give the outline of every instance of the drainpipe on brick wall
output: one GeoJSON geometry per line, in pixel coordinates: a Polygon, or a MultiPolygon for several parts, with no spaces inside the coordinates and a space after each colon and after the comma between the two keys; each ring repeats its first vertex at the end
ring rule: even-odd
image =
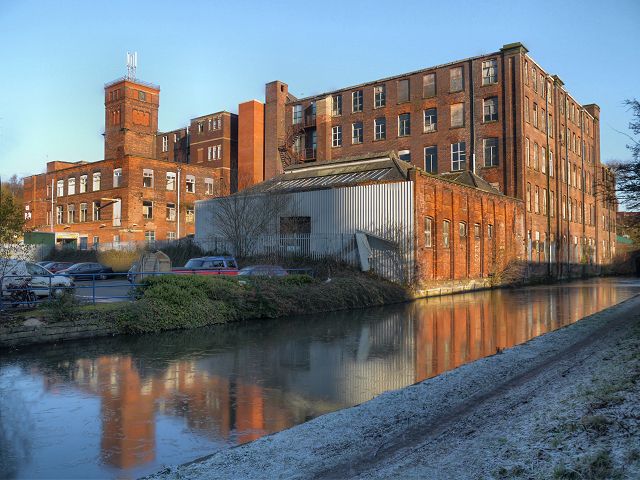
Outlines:
{"type": "Polygon", "coordinates": [[[474,96],[473,67],[473,61],[469,59],[469,73],[470,95],[470,135],[471,151],[472,171],[475,175],[476,171],[476,158],[475,135],[475,119],[474,96]]]}
{"type": "Polygon", "coordinates": [[[54,188],[54,183],[55,181],[52,177],[51,184],[51,231],[53,234],[54,230],[54,197],[55,193],[54,188]]]}
{"type": "Polygon", "coordinates": [[[177,205],[176,218],[177,222],[176,235],[176,239],[180,239],[180,197],[181,175],[181,168],[180,165],[177,169],[177,205]]]}
{"type": "MultiPolygon", "coordinates": [[[[547,267],[547,275],[551,277],[551,245],[550,241],[551,235],[551,221],[550,190],[551,184],[549,166],[550,150],[549,127],[549,116],[550,112],[549,105],[550,96],[555,92],[555,83],[549,81],[551,80],[550,76],[545,76],[545,84],[544,86],[546,94],[545,102],[546,104],[546,117],[545,121],[546,129],[546,143],[545,158],[542,160],[545,162],[546,182],[546,189],[545,198],[547,222],[547,229],[545,241],[545,251],[547,267]],[[549,84],[553,85],[553,91],[550,93],[548,88],[549,84]]],[[[555,111],[553,117],[556,118],[555,111]]]]}

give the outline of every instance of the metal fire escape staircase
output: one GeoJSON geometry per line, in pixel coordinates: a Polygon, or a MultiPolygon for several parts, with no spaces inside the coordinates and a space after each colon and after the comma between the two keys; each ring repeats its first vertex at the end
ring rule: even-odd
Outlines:
{"type": "Polygon", "coordinates": [[[281,162],[283,168],[302,162],[301,153],[294,151],[293,147],[299,139],[303,138],[305,135],[305,127],[301,124],[295,124],[288,128],[287,133],[282,143],[278,147],[281,162]]]}

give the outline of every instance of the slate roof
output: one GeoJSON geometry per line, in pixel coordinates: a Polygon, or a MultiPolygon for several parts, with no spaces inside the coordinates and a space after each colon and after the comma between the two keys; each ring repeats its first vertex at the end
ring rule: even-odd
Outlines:
{"type": "Polygon", "coordinates": [[[289,167],[280,175],[244,190],[245,193],[284,192],[302,191],[360,185],[364,184],[406,181],[411,165],[398,159],[395,152],[383,152],[385,153],[368,154],[342,158],[338,160],[306,163],[289,167]]]}
{"type": "MultiPolygon", "coordinates": [[[[409,177],[408,172],[416,166],[399,159],[395,151],[387,151],[340,158],[328,161],[312,162],[290,166],[285,169],[284,173],[243,190],[242,194],[275,193],[284,193],[380,183],[406,181],[409,177]]],[[[463,171],[432,175],[435,177],[481,190],[489,193],[502,195],[502,193],[481,177],[469,171],[463,171]]]]}

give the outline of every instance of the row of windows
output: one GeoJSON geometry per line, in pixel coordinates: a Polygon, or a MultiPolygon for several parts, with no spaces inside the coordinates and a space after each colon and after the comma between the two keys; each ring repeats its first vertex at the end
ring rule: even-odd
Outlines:
{"type": "MultiPolygon", "coordinates": [[[[167,152],[169,147],[169,136],[167,135],[163,135],[162,138],[162,147],[161,145],[162,152],[167,152]]],[[[176,144],[180,139],[181,138],[178,133],[174,133],[173,136],[173,143],[176,144]]]]}
{"type": "MultiPolygon", "coordinates": [[[[151,169],[143,169],[142,184],[144,188],[154,188],[154,171],[151,169]]],[[[193,175],[185,175],[185,187],[187,193],[196,193],[196,177],[193,175]]],[[[176,172],[166,172],[166,190],[176,190],[176,172]]],[[[101,172],[94,172],[92,175],[92,191],[95,192],[101,190],[101,180],[102,176],[101,172]]],[[[122,186],[122,169],[118,168],[113,170],[113,189],[122,186]]],[[[84,193],[88,192],[88,175],[81,175],[79,178],[78,193],[84,193]]],[[[213,195],[215,190],[215,183],[213,178],[204,178],[206,195],[213,195]]],[[[76,194],[76,177],[67,178],[67,195],[72,195],[76,194]]],[[[65,195],[65,180],[61,179],[56,182],[56,196],[61,197],[65,195]]]]}
{"type": "Polygon", "coordinates": [[[537,103],[533,101],[533,110],[530,115],[530,102],[528,97],[525,97],[524,110],[524,117],[526,122],[532,123],[534,127],[547,132],[552,139],[554,134],[553,121],[553,116],[549,111],[548,115],[544,108],[539,109],[537,103]]]}
{"type": "MultiPolygon", "coordinates": [[[[65,207],[61,205],[56,206],[56,224],[68,224],[81,223],[89,221],[101,221],[103,207],[100,201],[95,201],[91,203],[91,216],[89,217],[89,203],[80,203],[78,212],[76,217],[76,204],[68,204],[66,210],[66,223],[65,220],[65,207]]],[[[154,219],[154,202],[150,201],[144,200],[142,205],[143,219],[154,219]]],[[[119,199],[111,205],[113,205],[113,211],[112,218],[114,226],[120,226],[121,222],[121,200],[119,199]]],[[[166,203],[166,220],[171,221],[176,221],[176,203],[166,203]]],[[[194,220],[195,211],[193,206],[185,206],[185,221],[192,224],[194,220]]]]}
{"type": "Polygon", "coordinates": [[[534,142],[533,149],[533,155],[531,151],[530,141],[528,137],[525,138],[525,163],[528,168],[532,168],[537,171],[539,170],[543,173],[547,173],[547,165],[550,178],[554,176],[554,159],[553,152],[549,150],[547,159],[547,152],[545,147],[539,146],[537,142],[534,142]]]}
{"type": "MultiPolygon", "coordinates": [[[[428,133],[437,131],[438,119],[438,113],[437,108],[431,108],[423,111],[423,132],[428,133]]],[[[498,121],[498,116],[497,97],[492,97],[484,100],[483,104],[483,119],[485,122],[498,121]]],[[[463,103],[450,105],[450,124],[451,128],[463,127],[465,116],[463,103]]],[[[411,135],[411,113],[398,114],[397,121],[397,137],[403,137],[411,135]]],[[[351,124],[351,144],[359,144],[363,143],[364,131],[363,121],[358,121],[351,124]]],[[[381,117],[374,120],[374,140],[386,140],[387,124],[385,117],[381,117]]],[[[332,147],[340,147],[343,145],[343,128],[340,124],[332,127],[332,147]]]]}
{"type": "Polygon", "coordinates": [[[214,131],[222,129],[222,117],[213,117],[205,120],[199,121],[197,124],[197,133],[205,133],[205,124],[208,131],[214,131]]]}
{"type": "MultiPolygon", "coordinates": [[[[424,248],[432,248],[436,242],[436,238],[435,223],[433,217],[424,217],[424,248]]],[[[443,220],[442,225],[442,231],[441,235],[443,248],[450,248],[450,236],[451,222],[448,220],[443,220]]],[[[467,226],[466,222],[458,222],[458,234],[461,241],[465,241],[468,235],[467,226]]],[[[480,223],[474,223],[474,238],[479,239],[481,236],[482,229],[480,223]]],[[[493,239],[493,224],[487,224],[487,239],[493,239]]]]}
{"type": "MultiPolygon", "coordinates": [[[[552,85],[551,80],[547,79],[543,73],[538,73],[533,65],[530,70],[527,62],[525,60],[523,65],[524,83],[529,86],[531,81],[534,92],[539,93],[546,103],[553,104],[552,85]]],[[[559,100],[560,114],[564,115],[566,109],[568,119],[579,126],[580,123],[580,116],[582,109],[574,102],[569,100],[568,94],[563,100],[562,95],[559,100]]],[[[590,121],[585,121],[584,125],[588,135],[590,132],[590,121]]]]}
{"type": "MultiPolygon", "coordinates": [[[[490,59],[482,62],[482,85],[491,85],[498,83],[498,68],[496,59],[490,59]]],[[[449,93],[464,91],[464,66],[449,68],[449,93]]],[[[436,74],[432,72],[422,75],[422,98],[430,98],[437,95],[437,85],[436,74]]],[[[410,79],[405,78],[396,81],[396,96],[398,104],[409,102],[411,97],[411,86],[410,79]]],[[[373,86],[373,108],[381,108],[387,106],[387,83],[373,86]]],[[[363,112],[364,104],[364,90],[359,89],[351,92],[351,113],[363,112]]],[[[343,114],[343,94],[336,94],[331,96],[332,106],[332,116],[338,116],[343,114]]],[[[303,111],[303,105],[293,105],[292,110],[292,124],[302,123],[303,111]]]]}
{"type": "MultiPolygon", "coordinates": [[[[143,188],[154,188],[155,180],[154,171],[151,169],[143,169],[143,188]]],[[[176,189],[177,180],[175,172],[166,172],[165,179],[165,189],[168,191],[172,191],[176,189]]],[[[185,189],[187,193],[196,193],[196,177],[193,175],[185,175],[185,189]]],[[[205,188],[205,194],[209,195],[213,195],[215,191],[215,183],[213,178],[204,178],[205,188]]]]}
{"type": "MultiPolygon", "coordinates": [[[[102,177],[101,172],[94,172],[92,175],[92,182],[91,184],[93,192],[101,190],[101,179],[102,177]]],[[[79,176],[78,193],[84,193],[88,192],[88,180],[89,176],[87,174],[79,176]]],[[[118,168],[113,170],[113,187],[116,188],[121,186],[122,174],[122,169],[118,168]]],[[[76,194],[76,177],[67,178],[67,195],[72,195],[76,194]]],[[[65,193],[65,181],[62,179],[56,181],[56,197],[62,197],[65,193]]]]}

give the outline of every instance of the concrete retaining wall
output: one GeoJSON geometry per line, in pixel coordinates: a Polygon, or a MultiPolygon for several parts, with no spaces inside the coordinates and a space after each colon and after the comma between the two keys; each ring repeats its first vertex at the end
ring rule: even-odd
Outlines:
{"type": "Polygon", "coordinates": [[[66,341],[85,338],[91,338],[112,335],[117,333],[116,327],[103,321],[92,319],[88,319],[73,321],[67,321],[52,323],[46,323],[40,319],[30,318],[25,321],[21,324],[3,327],[0,327],[0,349],[18,346],[22,346],[43,343],[53,343],[61,341],[66,341]]]}

